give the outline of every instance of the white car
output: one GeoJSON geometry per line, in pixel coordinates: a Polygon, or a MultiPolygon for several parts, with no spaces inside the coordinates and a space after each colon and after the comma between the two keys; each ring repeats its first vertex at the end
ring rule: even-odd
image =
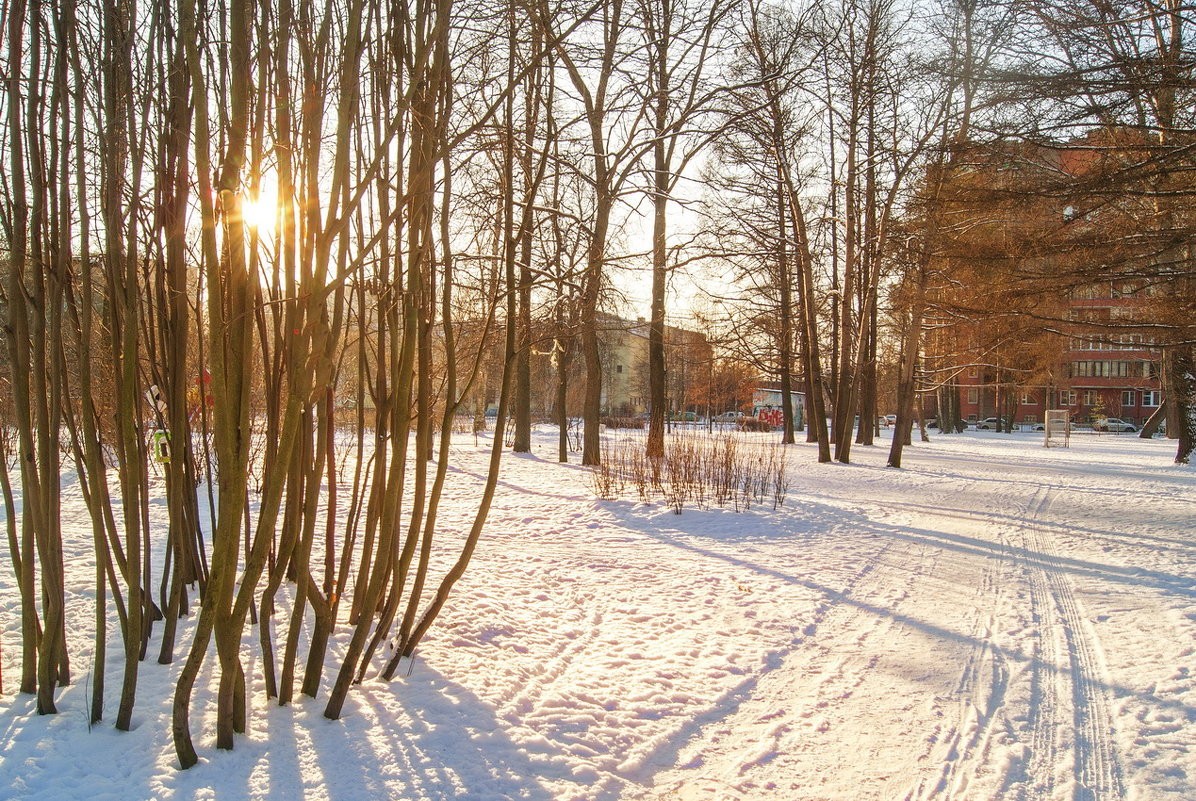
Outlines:
{"type": "Polygon", "coordinates": [[[1118,418],[1105,418],[1097,420],[1093,424],[1093,429],[1097,431],[1120,432],[1135,432],[1139,429],[1133,424],[1122,420],[1118,418]]]}

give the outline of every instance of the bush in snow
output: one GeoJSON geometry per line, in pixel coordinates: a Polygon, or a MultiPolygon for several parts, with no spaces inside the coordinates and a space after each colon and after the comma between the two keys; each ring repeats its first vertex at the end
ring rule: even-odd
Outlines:
{"type": "Polygon", "coordinates": [[[664,458],[654,459],[645,456],[643,441],[627,437],[603,442],[602,464],[593,469],[592,479],[595,495],[604,500],[620,500],[632,487],[639,502],[662,501],[679,515],[687,505],[701,509],[730,506],[736,511],[746,511],[754,504],[770,504],[775,509],[784,504],[789,486],[783,449],[776,443],[761,443],[726,434],[711,437],[682,435],[669,438],[664,458]]]}

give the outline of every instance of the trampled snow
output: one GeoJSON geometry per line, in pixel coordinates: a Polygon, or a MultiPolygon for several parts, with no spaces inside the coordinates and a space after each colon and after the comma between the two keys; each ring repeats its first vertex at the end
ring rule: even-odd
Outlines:
{"type": "MultiPolygon", "coordinates": [[[[19,677],[19,604],[9,557],[0,560],[4,695],[0,703],[0,799],[520,799],[693,800],[746,799],[1196,799],[1196,470],[1173,466],[1174,443],[1125,435],[1073,435],[1070,448],[1043,449],[1040,435],[974,431],[907,448],[905,470],[886,469],[887,443],[853,449],[855,464],[819,465],[809,444],[788,448],[790,490],[781,508],[683,510],[636,500],[597,501],[586,469],[554,462],[555,431],[544,430],[530,456],[505,456],[501,484],[481,546],[441,619],[395,681],[372,677],[352,691],[341,721],[322,718],[331,668],[318,699],[302,698],[287,708],[267,703],[259,680],[253,688],[250,730],[231,752],[214,749],[212,696],[204,689],[191,719],[202,763],[179,772],[168,732],[171,691],[179,666],[155,663],[160,625],[141,673],[133,732],[112,729],[120,683],[118,635],[110,637],[107,720],[89,731],[87,717],[93,610],[90,524],[73,478],[63,483],[74,685],[60,692],[59,715],[38,717],[31,697],[13,694],[19,677]]],[[[453,452],[454,492],[441,512],[443,538],[461,538],[472,516],[488,443],[470,438],[453,452]]],[[[246,670],[261,674],[255,631],[245,641],[246,670]]],[[[344,613],[330,663],[345,641],[344,613]]],[[[180,644],[190,643],[190,619],[181,627],[180,644]]]]}

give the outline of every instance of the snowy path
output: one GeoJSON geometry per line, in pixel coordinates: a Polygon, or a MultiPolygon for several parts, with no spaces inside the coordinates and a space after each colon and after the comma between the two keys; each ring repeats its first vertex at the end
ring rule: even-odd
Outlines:
{"type": "MultiPolygon", "coordinates": [[[[372,679],[352,696],[345,719],[333,725],[319,717],[323,702],[302,700],[288,710],[267,706],[256,693],[250,732],[230,755],[203,740],[200,769],[176,774],[168,741],[169,688],[176,666],[144,665],[136,731],[85,730],[83,682],[62,693],[62,716],[39,720],[26,697],[0,701],[0,798],[61,799],[84,787],[97,799],[255,798],[588,801],[1095,801],[1196,799],[1196,591],[1195,470],[1170,466],[1171,443],[1124,437],[1075,437],[1069,450],[1044,451],[1037,437],[978,432],[914,446],[902,471],[883,468],[886,447],[857,448],[853,465],[817,465],[807,445],[791,450],[791,488],[784,507],[672,512],[662,505],[594,500],[585,470],[552,463],[550,433],[532,457],[508,457],[485,539],[446,613],[402,678],[388,684],[372,679]]],[[[462,481],[442,511],[446,540],[468,527],[482,453],[463,446],[453,474],[462,481]]],[[[90,558],[82,550],[70,556],[80,664],[87,664],[90,558]]],[[[7,564],[0,573],[5,678],[14,676],[18,648],[15,592],[7,564]]],[[[67,533],[83,544],[91,535],[77,508],[67,533]]]]}
{"type": "MultiPolygon", "coordinates": [[[[1104,651],[1126,637],[1118,628],[1108,644],[1101,636],[1109,617],[1089,610],[1087,594],[1098,605],[1131,598],[1158,613],[1132,622],[1181,647],[1177,657],[1191,656],[1192,572],[1166,576],[1132,567],[1118,555],[1152,557],[1155,545],[1128,532],[1141,526],[1121,502],[1092,508],[1106,474],[1035,464],[1042,453],[1028,452],[1028,458],[978,465],[920,487],[914,502],[905,481],[917,481],[917,462],[901,480],[849,482],[824,484],[819,498],[867,518],[848,539],[870,530],[883,541],[855,584],[828,597],[816,630],[762,678],[749,702],[687,743],[677,764],[660,775],[644,798],[765,798],[770,792],[784,799],[1110,799],[1162,797],[1170,793],[1156,773],[1189,781],[1191,732],[1167,727],[1168,745],[1184,764],[1157,764],[1158,743],[1120,712],[1135,706],[1170,708],[1192,726],[1194,710],[1187,703],[1134,692],[1144,675],[1172,668],[1186,679],[1187,667],[1141,664],[1132,673],[1118,675],[1108,666],[1104,651]],[[1182,612],[1178,629],[1166,626],[1168,605],[1182,612]],[[1137,773],[1138,784],[1127,791],[1126,770],[1137,773]]],[[[1142,513],[1178,523],[1175,534],[1191,536],[1191,497],[1165,493],[1156,509],[1142,513]]],[[[818,564],[816,559],[777,552],[769,559],[818,564]]],[[[1183,538],[1181,552],[1190,558],[1193,546],[1183,538]]],[[[1190,788],[1172,797],[1192,797],[1190,788]]]]}

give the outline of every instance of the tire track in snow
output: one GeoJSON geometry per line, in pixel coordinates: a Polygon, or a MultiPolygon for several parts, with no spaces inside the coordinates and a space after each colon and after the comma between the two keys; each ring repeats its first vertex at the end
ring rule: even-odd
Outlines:
{"type": "MultiPolygon", "coordinates": [[[[1051,547],[1042,525],[1050,508],[1053,492],[1044,486],[1039,492],[1026,528],[1027,550],[1040,555],[1040,563],[1032,568],[1032,590],[1037,597],[1033,608],[1040,609],[1043,627],[1038,637],[1043,657],[1034,661],[1035,674],[1054,673],[1039,678],[1038,687],[1051,686],[1050,695],[1035,695],[1034,715],[1057,714],[1069,701],[1072,708],[1074,801],[1106,801],[1125,798],[1122,774],[1112,739],[1113,729],[1107,687],[1109,679],[1097,638],[1076,598],[1062,562],[1051,547]],[[1065,645],[1063,661],[1054,652],[1059,644],[1065,645]],[[1041,709],[1044,703],[1051,704],[1053,708],[1041,709]]],[[[1058,765],[1059,747],[1055,737],[1051,743],[1038,742],[1055,728],[1046,726],[1032,715],[1031,724],[1035,733],[1034,752],[1030,763],[1032,776],[1050,775],[1050,764],[1058,765]]]]}

